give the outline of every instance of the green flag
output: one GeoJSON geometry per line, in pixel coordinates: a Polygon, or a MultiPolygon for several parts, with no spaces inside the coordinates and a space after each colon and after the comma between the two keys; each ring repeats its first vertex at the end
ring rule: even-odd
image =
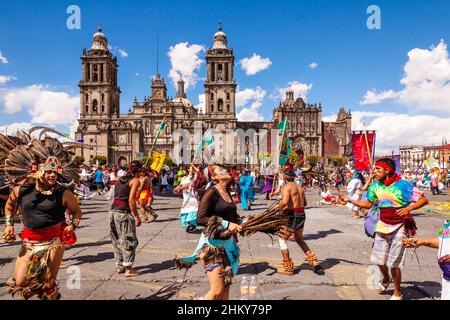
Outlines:
{"type": "Polygon", "coordinates": [[[71,135],[67,133],[63,133],[63,136],[67,138],[71,137],[69,136],[71,135]]]}
{"type": "Polygon", "coordinates": [[[282,130],[282,135],[287,127],[288,123],[288,121],[286,115],[279,124],[278,127],[278,129],[282,130]]]}
{"type": "Polygon", "coordinates": [[[163,119],[161,123],[160,124],[159,128],[158,129],[158,133],[159,133],[164,130],[167,126],[167,124],[164,119],[163,119]]]}
{"type": "Polygon", "coordinates": [[[203,136],[199,145],[195,153],[195,155],[199,154],[204,148],[213,144],[213,133],[211,129],[208,129],[203,136]]]}

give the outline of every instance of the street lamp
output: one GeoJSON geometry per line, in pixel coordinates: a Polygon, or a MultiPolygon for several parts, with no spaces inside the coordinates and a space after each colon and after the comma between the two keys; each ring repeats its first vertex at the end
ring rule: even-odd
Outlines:
{"type": "Polygon", "coordinates": [[[442,140],[442,151],[441,149],[442,153],[442,168],[444,171],[445,161],[444,149],[444,145],[448,144],[447,143],[447,140],[445,136],[442,140]]]}

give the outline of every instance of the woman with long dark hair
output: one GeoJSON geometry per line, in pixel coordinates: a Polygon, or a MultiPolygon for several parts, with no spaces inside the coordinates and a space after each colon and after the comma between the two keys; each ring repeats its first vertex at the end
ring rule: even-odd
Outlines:
{"type": "Polygon", "coordinates": [[[198,259],[203,262],[204,270],[208,277],[210,289],[203,298],[206,300],[227,300],[229,297],[229,289],[232,282],[232,277],[237,274],[240,254],[235,241],[234,235],[243,229],[239,224],[240,219],[237,213],[237,208],[232,199],[229,189],[232,178],[227,170],[219,166],[211,166],[208,171],[208,175],[213,183],[200,198],[199,207],[196,221],[197,225],[206,227],[193,254],[189,257],[183,258],[176,258],[175,261],[178,267],[189,267],[198,259]],[[221,227],[212,232],[208,232],[210,223],[220,224],[221,227]]]}

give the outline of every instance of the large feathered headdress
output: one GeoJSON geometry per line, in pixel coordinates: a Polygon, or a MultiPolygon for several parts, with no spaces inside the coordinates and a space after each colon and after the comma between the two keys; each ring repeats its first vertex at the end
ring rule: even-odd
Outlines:
{"type": "Polygon", "coordinates": [[[57,183],[67,186],[80,183],[80,171],[79,164],[75,161],[75,157],[58,139],[47,136],[42,137],[44,132],[50,132],[63,135],[52,128],[40,127],[32,127],[28,133],[20,131],[13,141],[12,139],[0,134],[0,150],[1,154],[0,159],[0,171],[6,172],[6,177],[4,186],[8,186],[16,184],[28,178],[38,178],[41,174],[47,170],[53,170],[57,172],[59,178],[57,183]],[[38,139],[31,137],[31,133],[37,130],[42,130],[38,139]]]}

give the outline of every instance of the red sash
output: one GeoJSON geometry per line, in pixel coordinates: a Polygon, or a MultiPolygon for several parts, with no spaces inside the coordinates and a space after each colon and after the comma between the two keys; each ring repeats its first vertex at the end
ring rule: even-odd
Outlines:
{"type": "Polygon", "coordinates": [[[406,215],[402,217],[395,212],[402,208],[395,208],[389,207],[387,208],[380,208],[380,220],[387,224],[393,225],[401,223],[404,225],[404,229],[407,236],[410,237],[415,235],[417,229],[416,224],[414,220],[410,214],[406,215]]]}
{"type": "Polygon", "coordinates": [[[69,235],[64,232],[65,227],[68,225],[64,222],[60,225],[52,228],[40,229],[31,229],[24,226],[20,237],[22,240],[27,239],[31,241],[48,241],[53,239],[57,237],[61,239],[67,247],[73,244],[78,240],[74,231],[73,236],[69,238],[69,235]]]}

